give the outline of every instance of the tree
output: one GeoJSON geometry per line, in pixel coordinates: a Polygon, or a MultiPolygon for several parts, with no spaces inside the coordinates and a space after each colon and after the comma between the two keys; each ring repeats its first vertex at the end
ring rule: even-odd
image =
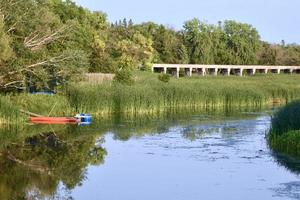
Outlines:
{"type": "Polygon", "coordinates": [[[4,27],[4,22],[2,17],[1,16],[1,11],[0,14],[0,67],[3,63],[3,62],[8,60],[12,56],[13,52],[11,46],[10,47],[11,40],[7,34],[6,33],[4,27]]]}
{"type": "Polygon", "coordinates": [[[258,63],[262,65],[276,65],[277,50],[276,49],[274,45],[271,45],[265,42],[263,42],[262,45],[262,47],[258,53],[258,63]]]}
{"type": "Polygon", "coordinates": [[[134,62],[132,58],[131,57],[123,56],[119,58],[117,63],[119,67],[119,68],[116,73],[114,79],[115,82],[126,85],[133,85],[134,83],[133,70],[134,62]]]}
{"type": "Polygon", "coordinates": [[[188,49],[189,54],[190,62],[194,64],[210,64],[214,63],[213,50],[212,32],[214,31],[214,26],[206,24],[202,22],[201,22],[197,19],[193,19],[184,23],[184,35],[185,43],[188,49]]]}
{"type": "Polygon", "coordinates": [[[155,60],[155,62],[168,63],[188,63],[188,57],[187,50],[184,44],[182,34],[179,32],[177,32],[171,28],[170,28],[150,22],[146,23],[145,23],[138,25],[136,25],[136,29],[140,31],[146,38],[150,38],[153,42],[154,53],[153,60],[155,60]]]}
{"type": "Polygon", "coordinates": [[[79,49],[80,47],[77,42],[78,48],[70,48],[70,46],[74,46],[73,37],[68,31],[73,28],[74,23],[63,23],[59,17],[51,10],[50,1],[38,1],[30,0],[26,1],[12,0],[0,0],[0,9],[3,14],[3,24],[1,29],[8,35],[3,37],[3,33],[1,41],[9,41],[10,48],[14,56],[10,56],[2,66],[3,70],[0,71],[0,90],[4,91],[19,90],[24,90],[28,86],[28,82],[38,83],[42,87],[48,87],[48,81],[52,79],[59,80],[63,83],[83,71],[87,64],[86,60],[87,55],[83,48],[79,49]]]}
{"type": "Polygon", "coordinates": [[[255,28],[248,24],[238,23],[234,21],[225,21],[223,25],[220,21],[217,26],[204,23],[196,19],[192,19],[192,20],[185,22],[183,32],[185,44],[188,50],[190,62],[200,64],[257,64],[257,54],[261,46],[260,36],[255,28]]]}
{"type": "Polygon", "coordinates": [[[224,22],[224,31],[226,35],[226,39],[227,47],[230,52],[231,57],[229,62],[232,64],[256,64],[257,62],[257,58],[256,56],[261,46],[260,37],[256,29],[252,27],[252,26],[248,24],[240,23],[230,20],[224,22]]]}

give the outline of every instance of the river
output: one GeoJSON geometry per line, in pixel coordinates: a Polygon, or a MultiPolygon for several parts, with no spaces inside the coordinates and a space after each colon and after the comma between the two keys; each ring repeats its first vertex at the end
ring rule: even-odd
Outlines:
{"type": "Polygon", "coordinates": [[[273,153],[267,145],[266,136],[270,126],[270,117],[269,112],[248,112],[248,113],[222,114],[191,114],[178,117],[170,116],[160,118],[134,119],[97,120],[91,127],[31,126],[21,129],[13,128],[2,129],[0,140],[1,145],[0,166],[0,199],[60,199],[97,200],[101,199],[120,200],[148,200],[159,199],[186,200],[205,199],[209,200],[222,199],[240,200],[253,199],[300,199],[300,163],[284,156],[273,153]]]}

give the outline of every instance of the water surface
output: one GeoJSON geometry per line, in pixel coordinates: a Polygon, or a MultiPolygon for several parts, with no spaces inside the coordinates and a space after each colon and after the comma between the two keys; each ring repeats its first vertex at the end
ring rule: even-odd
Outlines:
{"type": "Polygon", "coordinates": [[[156,119],[141,119],[129,120],[117,119],[107,122],[99,122],[90,127],[29,127],[30,138],[24,129],[19,137],[22,143],[8,137],[1,137],[2,149],[0,176],[0,199],[17,199],[21,197],[36,199],[120,199],[137,200],[170,199],[174,200],[201,199],[300,199],[300,179],[298,175],[300,164],[284,156],[272,153],[268,148],[265,136],[270,126],[270,116],[265,113],[241,113],[232,115],[192,115],[181,117],[171,117],[156,119]]]}

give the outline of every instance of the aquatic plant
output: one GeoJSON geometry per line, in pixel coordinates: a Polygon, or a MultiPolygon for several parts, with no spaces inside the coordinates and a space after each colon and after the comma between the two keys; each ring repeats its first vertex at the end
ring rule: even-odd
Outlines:
{"type": "Polygon", "coordinates": [[[21,114],[19,110],[14,104],[11,100],[11,96],[1,96],[0,94],[0,125],[2,124],[15,123],[19,121],[21,117],[21,114]]]}
{"type": "Polygon", "coordinates": [[[282,108],[276,113],[272,119],[272,126],[268,137],[269,141],[270,147],[277,152],[286,154],[294,157],[300,159],[300,101],[295,101],[297,102],[293,102],[282,108]]]}
{"type": "Polygon", "coordinates": [[[135,84],[130,86],[113,82],[105,82],[101,84],[92,84],[85,82],[70,84],[56,95],[41,95],[21,94],[10,96],[1,96],[0,114],[0,118],[16,118],[14,114],[19,114],[20,109],[47,116],[72,116],[77,113],[81,112],[93,114],[98,117],[106,117],[112,115],[128,115],[135,116],[139,115],[157,116],[163,113],[174,113],[184,110],[191,112],[198,111],[213,111],[217,110],[224,111],[236,110],[259,109],[265,106],[276,104],[284,104],[300,97],[300,76],[296,75],[274,75],[243,77],[239,77],[233,76],[229,77],[221,76],[216,77],[212,76],[202,77],[183,78],[179,79],[171,78],[167,85],[158,80],[157,75],[146,72],[139,72],[135,74],[136,79],[135,84]]]}
{"type": "Polygon", "coordinates": [[[85,83],[70,85],[66,91],[66,95],[71,106],[79,112],[87,112],[101,115],[119,113],[134,115],[139,114],[155,114],[167,111],[174,111],[179,109],[196,110],[232,109],[249,108],[260,108],[266,105],[271,105],[274,103],[287,103],[292,100],[300,97],[300,91],[299,76],[288,75],[276,76],[268,75],[264,77],[260,76],[246,77],[201,77],[176,79],[172,78],[168,84],[164,84],[156,78],[158,76],[145,72],[141,72],[136,75],[136,82],[133,86],[107,83],[99,85],[92,85],[85,83]]]}

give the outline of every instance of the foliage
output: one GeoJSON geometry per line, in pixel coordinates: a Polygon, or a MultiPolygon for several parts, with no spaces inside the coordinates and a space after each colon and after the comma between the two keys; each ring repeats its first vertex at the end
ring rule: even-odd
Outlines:
{"type": "MultiPolygon", "coordinates": [[[[10,42],[11,42],[9,37],[6,33],[4,27],[3,17],[2,19],[0,16],[0,64],[9,59],[12,55],[12,50],[10,46],[10,42]]],[[[1,11],[0,14],[1,16],[1,11]]]]}
{"type": "Polygon", "coordinates": [[[122,69],[118,71],[117,71],[114,78],[114,81],[121,84],[128,85],[133,85],[134,83],[134,79],[132,71],[127,69],[122,69]]]}
{"type": "Polygon", "coordinates": [[[219,26],[212,25],[202,22],[197,19],[194,19],[189,21],[185,22],[184,29],[184,37],[185,43],[188,48],[190,60],[191,63],[212,64],[256,64],[256,57],[257,53],[260,48],[260,37],[257,31],[251,25],[240,23],[233,21],[225,21],[223,26],[220,22],[219,26]]]}
{"type": "Polygon", "coordinates": [[[275,114],[272,119],[272,126],[271,133],[281,135],[289,131],[294,130],[300,130],[300,102],[298,101],[296,101],[289,104],[282,108],[277,112],[275,114]]]}
{"type": "Polygon", "coordinates": [[[272,119],[272,126],[269,135],[269,141],[271,148],[277,152],[286,154],[294,157],[300,159],[300,101],[296,101],[289,104],[277,111],[272,119]]]}
{"type": "Polygon", "coordinates": [[[115,115],[115,113],[122,113],[128,115],[154,115],[161,113],[183,109],[192,111],[199,110],[218,110],[243,109],[252,108],[259,109],[263,106],[275,103],[286,103],[300,98],[299,81],[299,75],[278,75],[243,77],[197,77],[177,79],[171,78],[168,84],[164,84],[158,79],[156,75],[149,72],[132,73],[136,77],[134,85],[106,82],[99,85],[92,85],[87,82],[82,82],[69,84],[64,93],[51,96],[45,95],[30,95],[24,94],[12,96],[1,96],[0,115],[5,122],[14,123],[11,119],[19,121],[23,120],[23,115],[19,115],[19,109],[26,110],[43,115],[58,116],[71,116],[75,113],[89,113],[97,116],[104,116],[115,115]]]}
{"type": "MultiPolygon", "coordinates": [[[[39,85],[42,87],[48,87],[48,82],[54,79],[63,82],[70,80],[70,78],[79,74],[87,68],[87,51],[81,48],[78,42],[74,42],[73,32],[77,33],[79,28],[75,26],[77,22],[71,21],[62,21],[59,16],[52,9],[52,1],[48,0],[38,1],[30,0],[26,1],[10,0],[0,0],[0,9],[3,13],[4,18],[4,23],[3,28],[5,32],[10,39],[9,46],[13,53],[10,57],[6,58],[6,62],[1,64],[0,81],[0,88],[2,91],[23,90],[31,84],[39,85]]],[[[60,4],[68,4],[70,1],[67,1],[60,4]]]]}
{"type": "Polygon", "coordinates": [[[18,107],[14,105],[13,101],[12,101],[10,96],[1,96],[0,94],[0,125],[2,124],[6,124],[11,123],[11,124],[20,122],[22,120],[20,111],[19,111],[18,107]]]}
{"type": "Polygon", "coordinates": [[[296,130],[298,131],[289,131],[282,135],[272,134],[269,137],[269,143],[272,149],[274,150],[278,153],[285,154],[293,157],[299,160],[300,158],[300,130],[296,130]]]}
{"type": "Polygon", "coordinates": [[[108,23],[106,14],[100,11],[93,12],[78,5],[70,0],[29,0],[25,1],[13,0],[0,0],[0,29],[0,92],[6,92],[24,90],[32,85],[43,90],[50,87],[52,83],[57,82],[54,85],[70,82],[80,76],[84,72],[120,73],[123,67],[121,63],[125,60],[130,61],[130,69],[135,70],[139,69],[148,70],[152,63],[231,64],[292,65],[300,65],[300,46],[295,44],[269,44],[260,40],[260,36],[255,28],[248,24],[236,22],[231,20],[217,23],[217,25],[211,24],[195,19],[185,22],[183,29],[177,31],[170,27],[149,22],[135,25],[132,20],[123,19],[111,24],[108,23]]]}
{"type": "Polygon", "coordinates": [[[86,179],[86,169],[88,165],[99,165],[104,162],[104,158],[107,153],[105,149],[101,147],[101,140],[96,135],[82,134],[76,135],[73,131],[71,135],[70,133],[73,129],[53,132],[40,132],[33,136],[27,136],[24,140],[18,139],[17,143],[11,144],[0,150],[0,160],[1,168],[0,173],[1,177],[0,184],[1,191],[0,196],[1,199],[31,199],[41,195],[44,198],[51,198],[55,193],[60,183],[63,183],[68,191],[79,185],[86,179]]]}
{"type": "Polygon", "coordinates": [[[160,74],[158,77],[159,80],[163,82],[168,83],[169,82],[171,77],[169,76],[171,75],[165,74],[160,74]]]}
{"type": "Polygon", "coordinates": [[[77,84],[69,87],[67,91],[68,100],[72,108],[78,108],[77,112],[86,112],[103,116],[117,112],[132,115],[140,114],[143,115],[153,115],[167,111],[183,108],[187,110],[209,110],[220,109],[259,108],[265,105],[271,105],[275,102],[285,103],[300,97],[299,94],[299,76],[295,75],[265,76],[266,77],[256,76],[244,78],[245,77],[203,77],[183,78],[178,80],[172,78],[168,84],[163,84],[158,80],[157,76],[146,72],[142,72],[135,75],[137,76],[135,84],[131,86],[118,84],[114,84],[90,85],[86,83],[77,84]]]}

